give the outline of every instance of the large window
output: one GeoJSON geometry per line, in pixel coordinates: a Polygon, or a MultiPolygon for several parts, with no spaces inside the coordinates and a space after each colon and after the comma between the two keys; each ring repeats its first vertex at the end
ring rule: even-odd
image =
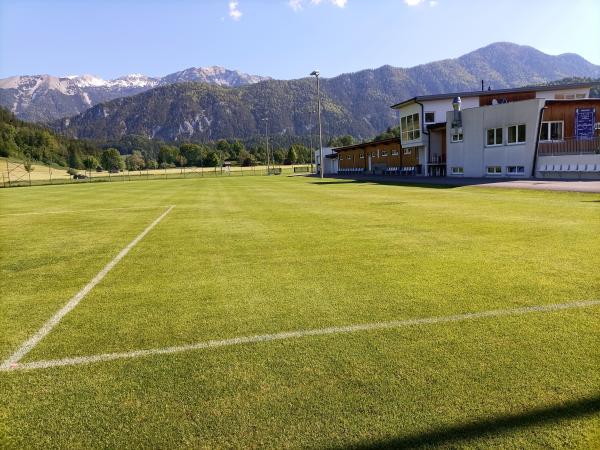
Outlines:
{"type": "Polygon", "coordinates": [[[419,112],[411,115],[403,117],[401,118],[402,142],[410,141],[420,139],[420,121],[419,112]]]}
{"type": "Polygon", "coordinates": [[[486,143],[487,146],[495,146],[502,145],[503,141],[503,129],[501,128],[493,128],[487,130],[486,143]]]}
{"type": "Polygon", "coordinates": [[[520,125],[509,126],[507,129],[508,131],[508,141],[507,139],[508,144],[513,144],[524,143],[526,139],[526,127],[525,123],[520,125]]]}
{"type": "Polygon", "coordinates": [[[548,121],[546,122],[542,122],[540,132],[540,141],[548,141],[563,140],[563,133],[564,125],[562,121],[548,121]]]}

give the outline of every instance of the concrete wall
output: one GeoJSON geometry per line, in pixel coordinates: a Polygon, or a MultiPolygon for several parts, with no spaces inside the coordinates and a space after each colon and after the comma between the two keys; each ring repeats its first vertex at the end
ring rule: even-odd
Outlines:
{"type": "Polygon", "coordinates": [[[543,178],[589,179],[600,179],[600,154],[587,154],[585,155],[571,155],[549,156],[542,156],[538,157],[536,168],[536,177],[543,178]],[[564,167],[568,170],[563,170],[564,167]],[[557,166],[561,166],[559,169],[557,166]]]}
{"type": "Polygon", "coordinates": [[[462,117],[463,123],[463,142],[451,143],[452,127],[452,112],[448,112],[446,116],[447,122],[447,161],[448,175],[453,176],[451,167],[463,167],[464,171],[463,177],[480,177],[487,176],[487,166],[502,166],[502,173],[489,176],[494,177],[530,177],[532,173],[540,111],[544,104],[544,100],[535,99],[525,101],[480,107],[475,108],[463,109],[462,117]],[[507,126],[526,124],[526,141],[521,144],[507,144],[507,126]],[[486,147],[486,131],[490,128],[503,128],[503,142],[501,146],[486,147]],[[520,175],[508,175],[507,166],[524,166],[524,173],[520,175]]]}

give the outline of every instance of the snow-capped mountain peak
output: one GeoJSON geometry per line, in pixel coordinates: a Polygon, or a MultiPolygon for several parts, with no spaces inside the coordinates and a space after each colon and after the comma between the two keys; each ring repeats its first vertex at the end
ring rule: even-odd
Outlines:
{"type": "Polygon", "coordinates": [[[140,73],[133,73],[109,80],[90,74],[57,77],[49,75],[14,76],[0,80],[0,90],[5,90],[0,97],[3,101],[2,105],[22,119],[33,121],[48,121],[77,114],[98,103],[113,99],[137,94],[155,87],[184,82],[200,82],[230,87],[236,87],[262,81],[269,78],[246,74],[216,66],[204,68],[191,68],[159,78],[146,76],[140,73]]]}
{"type": "Polygon", "coordinates": [[[73,76],[65,77],[71,80],[79,87],[99,87],[107,85],[107,81],[99,77],[90,74],[86,74],[81,76],[73,76]]]}

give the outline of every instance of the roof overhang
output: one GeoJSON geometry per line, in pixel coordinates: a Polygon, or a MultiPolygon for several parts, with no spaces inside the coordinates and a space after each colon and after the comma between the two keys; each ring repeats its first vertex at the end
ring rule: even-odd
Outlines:
{"type": "Polygon", "coordinates": [[[400,137],[396,137],[383,140],[366,142],[358,144],[354,144],[349,146],[335,148],[331,149],[335,152],[345,151],[374,146],[396,143],[400,144],[400,137]]]}
{"type": "Polygon", "coordinates": [[[537,92],[574,89],[583,89],[592,87],[600,84],[596,82],[584,82],[582,83],[574,83],[558,85],[524,86],[524,87],[490,90],[472,91],[437,94],[418,96],[406,100],[391,106],[392,109],[398,109],[409,104],[424,101],[451,99],[455,97],[474,97],[496,95],[514,93],[533,92],[537,92]]]}

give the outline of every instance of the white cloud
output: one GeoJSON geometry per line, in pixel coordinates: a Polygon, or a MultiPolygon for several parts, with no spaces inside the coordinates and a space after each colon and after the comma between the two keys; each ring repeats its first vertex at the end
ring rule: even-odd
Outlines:
{"type": "MultiPolygon", "coordinates": [[[[404,0],[405,4],[411,7],[418,6],[425,3],[425,0],[404,0]]],[[[428,0],[427,3],[430,7],[434,7],[438,5],[440,1],[436,0],[428,0]]]]}
{"type": "Polygon", "coordinates": [[[243,14],[242,13],[238,8],[239,4],[240,3],[236,0],[231,0],[229,3],[229,15],[233,20],[238,21],[240,20],[243,14]]]}
{"type": "Polygon", "coordinates": [[[289,0],[288,5],[296,12],[302,9],[302,0],[289,0]]]}
{"type": "MultiPolygon", "coordinates": [[[[322,2],[322,0],[288,0],[288,5],[296,12],[303,10],[304,4],[308,1],[312,5],[320,5],[322,2]]],[[[337,7],[342,8],[346,6],[348,0],[329,0],[329,3],[337,7]]]]}

